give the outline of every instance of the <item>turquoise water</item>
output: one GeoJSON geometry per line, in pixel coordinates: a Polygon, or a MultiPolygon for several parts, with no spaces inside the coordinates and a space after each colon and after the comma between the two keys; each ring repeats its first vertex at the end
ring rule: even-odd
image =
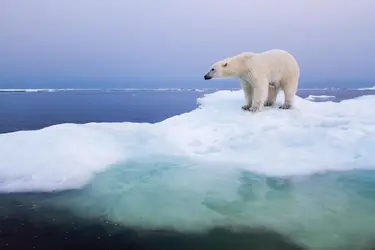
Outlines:
{"type": "MultiPolygon", "coordinates": [[[[145,228],[173,229],[185,233],[198,233],[216,226],[240,226],[263,227],[274,230],[290,237],[293,241],[310,249],[364,249],[374,239],[375,221],[373,214],[375,207],[375,171],[357,171],[331,172],[307,176],[296,176],[288,178],[273,178],[267,177],[236,168],[219,179],[216,174],[207,172],[185,159],[184,164],[173,164],[173,160],[160,159],[152,165],[147,161],[140,160],[118,165],[98,175],[81,190],[71,191],[64,191],[49,195],[37,194],[30,198],[35,209],[41,208],[60,209],[72,212],[80,218],[88,219],[101,217],[113,224],[145,228]]],[[[25,201],[25,197],[20,196],[16,200],[25,201]]]]}
{"type": "Polygon", "coordinates": [[[202,170],[188,162],[182,165],[172,164],[162,160],[151,167],[145,162],[130,162],[126,165],[120,165],[99,175],[87,186],[82,190],[52,199],[52,204],[70,209],[82,216],[92,217],[102,215],[114,222],[126,225],[140,226],[147,228],[172,228],[184,232],[196,232],[215,226],[235,225],[240,226],[264,226],[289,236],[298,243],[306,245],[312,249],[350,249],[354,246],[365,246],[375,235],[375,217],[373,213],[375,206],[375,171],[358,171],[336,172],[289,178],[269,178],[243,170],[237,169],[221,178],[202,170]],[[186,183],[181,175],[191,181],[186,183]]]}

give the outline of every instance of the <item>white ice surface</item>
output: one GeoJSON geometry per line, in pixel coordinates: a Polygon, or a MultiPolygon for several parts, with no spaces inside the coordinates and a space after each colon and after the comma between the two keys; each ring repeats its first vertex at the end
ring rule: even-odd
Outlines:
{"type": "Polygon", "coordinates": [[[68,209],[83,216],[102,216],[116,223],[149,227],[173,227],[182,230],[198,230],[214,225],[233,224],[270,227],[289,235],[299,242],[307,244],[313,249],[346,249],[339,246],[362,243],[375,233],[375,217],[373,213],[375,205],[375,176],[373,171],[352,171],[360,169],[375,170],[375,96],[365,96],[337,103],[329,102],[312,102],[296,97],[295,109],[281,110],[277,108],[284,98],[280,93],[276,105],[259,113],[246,112],[241,109],[244,99],[242,91],[218,91],[199,100],[201,107],[191,112],[173,117],[157,124],[117,123],[87,124],[83,125],[65,124],[34,131],[9,133],[0,135],[0,192],[30,191],[47,191],[77,188],[77,191],[59,194],[42,205],[49,205],[68,209]]]}
{"type": "MultiPolygon", "coordinates": [[[[194,161],[213,165],[217,164],[228,169],[239,168],[271,176],[281,176],[307,174],[330,170],[349,170],[353,168],[375,168],[375,108],[375,96],[366,96],[337,103],[328,102],[314,103],[297,97],[294,110],[280,110],[275,107],[267,108],[262,112],[254,114],[240,110],[244,99],[242,91],[219,91],[205,96],[199,100],[201,107],[191,112],[173,117],[156,124],[118,123],[92,123],[83,125],[67,124],[58,125],[35,131],[24,131],[0,135],[0,191],[46,191],[79,188],[86,184],[95,173],[105,170],[115,164],[139,158],[149,158],[155,155],[170,157],[184,157],[194,161]]],[[[282,103],[283,96],[279,94],[277,102],[282,103]]]]}

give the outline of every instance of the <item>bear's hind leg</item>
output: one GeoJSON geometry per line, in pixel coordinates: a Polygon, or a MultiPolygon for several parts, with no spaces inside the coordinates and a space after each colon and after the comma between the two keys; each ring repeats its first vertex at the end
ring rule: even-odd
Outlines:
{"type": "Polygon", "coordinates": [[[297,89],[297,83],[294,81],[290,81],[288,82],[283,82],[281,85],[281,87],[284,93],[284,104],[279,107],[281,109],[288,109],[292,108],[295,95],[296,95],[297,89]]]}
{"type": "Polygon", "coordinates": [[[273,106],[276,100],[278,92],[279,92],[280,87],[272,84],[270,84],[268,90],[268,96],[267,100],[264,105],[265,106],[273,106]]]}

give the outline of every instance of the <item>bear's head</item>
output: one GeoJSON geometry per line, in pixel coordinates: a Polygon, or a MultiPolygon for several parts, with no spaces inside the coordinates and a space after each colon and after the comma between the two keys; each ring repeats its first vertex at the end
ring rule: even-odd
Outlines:
{"type": "Polygon", "coordinates": [[[204,78],[205,80],[218,79],[228,78],[241,77],[241,75],[245,74],[248,70],[246,60],[254,53],[241,53],[241,54],[219,61],[213,64],[210,69],[205,75],[204,78]]]}

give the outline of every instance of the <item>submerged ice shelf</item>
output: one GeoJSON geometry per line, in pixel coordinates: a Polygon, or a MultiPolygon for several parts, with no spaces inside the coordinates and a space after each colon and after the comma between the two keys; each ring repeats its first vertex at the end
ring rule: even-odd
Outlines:
{"type": "MultiPolygon", "coordinates": [[[[209,226],[229,223],[268,226],[287,233],[306,243],[321,247],[341,244],[353,235],[353,230],[364,236],[375,231],[375,219],[372,213],[375,203],[374,183],[375,155],[375,110],[370,108],[375,105],[375,96],[365,96],[337,103],[329,102],[314,103],[297,97],[295,110],[278,110],[277,105],[255,114],[245,112],[240,108],[243,103],[243,91],[219,91],[199,98],[200,107],[192,112],[173,117],[156,124],[138,123],[63,124],[36,131],[24,131],[0,135],[0,173],[0,192],[47,191],[71,189],[80,189],[76,192],[59,196],[47,201],[48,205],[63,207],[86,216],[106,215],[108,219],[121,223],[157,227],[176,227],[181,230],[198,230],[209,226]],[[321,240],[312,242],[317,237],[321,240]]],[[[278,105],[284,100],[281,93],[278,97],[278,105]]]]}

